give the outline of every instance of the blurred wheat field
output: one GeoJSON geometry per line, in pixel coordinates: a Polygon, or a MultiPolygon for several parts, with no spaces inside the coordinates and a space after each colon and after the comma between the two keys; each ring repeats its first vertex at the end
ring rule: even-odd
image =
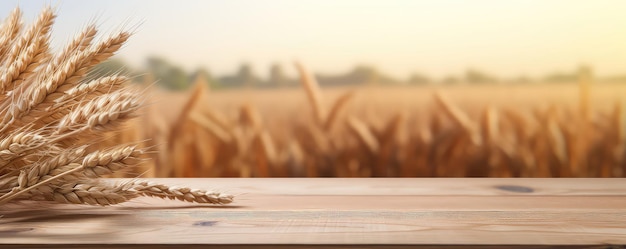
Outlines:
{"type": "Polygon", "coordinates": [[[342,88],[320,89],[314,78],[299,65],[303,88],[271,90],[251,90],[213,91],[199,78],[190,92],[174,93],[151,88],[147,90],[152,100],[142,112],[142,117],[130,123],[124,132],[112,135],[111,144],[141,140],[154,151],[144,165],[130,175],[168,177],[457,177],[624,177],[625,173],[622,95],[626,92],[626,85],[612,84],[594,84],[589,70],[581,70],[578,84],[468,85],[438,87],[426,86],[342,88]]]}

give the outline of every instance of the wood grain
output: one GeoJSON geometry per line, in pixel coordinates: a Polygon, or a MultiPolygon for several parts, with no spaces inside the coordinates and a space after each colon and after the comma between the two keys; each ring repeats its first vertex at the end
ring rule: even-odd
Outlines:
{"type": "Polygon", "coordinates": [[[288,244],[297,248],[349,246],[353,248],[361,246],[374,247],[419,245],[429,248],[435,246],[534,246],[577,246],[599,248],[609,245],[626,245],[626,181],[622,179],[544,179],[478,178],[385,178],[353,179],[322,178],[312,179],[247,179],[179,178],[175,179],[158,179],[159,182],[211,189],[237,194],[236,203],[228,206],[204,206],[145,198],[114,207],[100,207],[55,205],[51,207],[3,207],[0,222],[0,242],[6,246],[21,246],[51,244],[93,247],[99,244],[132,246],[181,244],[235,246],[245,248],[282,245],[288,244]]]}

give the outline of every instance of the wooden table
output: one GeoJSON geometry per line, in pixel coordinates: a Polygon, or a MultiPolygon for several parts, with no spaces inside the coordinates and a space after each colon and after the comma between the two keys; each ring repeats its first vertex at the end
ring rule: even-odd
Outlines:
{"type": "Polygon", "coordinates": [[[27,248],[40,247],[70,247],[107,248],[112,246],[141,247],[149,244],[158,245],[152,248],[167,248],[186,243],[188,249],[210,245],[228,248],[312,248],[325,247],[372,248],[403,248],[412,246],[453,248],[460,245],[474,245],[477,249],[492,245],[524,248],[550,246],[608,248],[619,248],[606,245],[626,245],[626,179],[577,179],[395,178],[346,179],[334,178],[246,179],[180,178],[175,179],[154,179],[158,182],[217,190],[237,195],[235,204],[223,206],[205,206],[158,199],[142,198],[114,207],[100,207],[57,205],[52,209],[6,213],[0,220],[0,248],[11,246],[27,248]]]}

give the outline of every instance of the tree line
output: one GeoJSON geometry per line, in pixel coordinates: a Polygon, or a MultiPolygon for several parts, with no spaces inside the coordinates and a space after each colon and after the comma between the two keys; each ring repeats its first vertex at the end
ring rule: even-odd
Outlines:
{"type": "MultiPolygon", "coordinates": [[[[134,75],[133,80],[139,82],[146,82],[145,77],[151,77],[151,80],[155,80],[158,86],[171,90],[185,90],[198,81],[204,82],[214,89],[244,88],[274,88],[298,86],[299,78],[288,76],[280,64],[270,65],[268,77],[264,79],[257,75],[250,64],[242,63],[235,73],[227,75],[217,76],[212,75],[207,69],[201,68],[191,72],[186,71],[181,67],[162,58],[152,57],[147,59],[146,68],[142,70],[135,70],[120,60],[110,60],[100,64],[93,72],[102,75],[108,75],[122,72],[127,74],[134,75]]],[[[575,69],[570,72],[557,72],[547,75],[542,78],[532,78],[525,76],[521,76],[514,78],[500,78],[486,72],[475,69],[468,69],[463,74],[451,75],[438,79],[433,78],[421,73],[414,73],[403,79],[395,78],[371,66],[363,65],[357,65],[353,69],[341,74],[332,75],[326,74],[315,74],[320,85],[325,86],[383,85],[423,85],[436,84],[443,85],[466,84],[495,84],[499,83],[522,84],[538,82],[549,83],[566,83],[577,82],[578,74],[575,69]]],[[[601,79],[605,82],[626,82],[626,76],[614,76],[601,79]]]]}

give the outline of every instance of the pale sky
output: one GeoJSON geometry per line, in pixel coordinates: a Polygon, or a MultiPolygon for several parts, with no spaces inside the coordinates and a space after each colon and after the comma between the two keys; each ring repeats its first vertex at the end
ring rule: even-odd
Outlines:
{"type": "Polygon", "coordinates": [[[57,7],[58,18],[53,30],[56,49],[94,18],[104,32],[139,25],[136,34],[118,55],[133,66],[140,67],[148,55],[159,55],[190,70],[204,66],[214,74],[220,75],[235,72],[242,62],[250,62],[258,74],[266,76],[270,64],[280,62],[288,72],[293,72],[291,62],[296,58],[318,73],[343,73],[357,64],[372,65],[397,77],[404,78],[414,71],[437,77],[464,72],[468,67],[480,69],[503,77],[512,77],[523,74],[535,77],[556,71],[570,71],[582,63],[592,65],[598,75],[626,73],[626,1],[610,0],[481,0],[463,1],[441,0],[424,1],[362,0],[249,0],[199,1],[129,0],[122,1],[36,0],[0,0],[0,15],[3,19],[15,6],[20,5],[29,23],[46,3],[57,7]]]}

